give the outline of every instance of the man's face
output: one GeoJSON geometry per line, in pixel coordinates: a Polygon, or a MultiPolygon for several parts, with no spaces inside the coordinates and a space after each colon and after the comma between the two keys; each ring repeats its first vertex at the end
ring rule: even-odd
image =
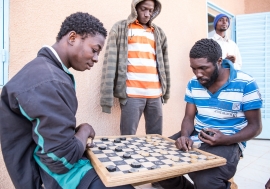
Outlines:
{"type": "Polygon", "coordinates": [[[153,0],[146,0],[142,2],[137,5],[136,8],[138,16],[137,18],[140,24],[141,23],[142,25],[146,25],[149,21],[150,20],[153,13],[154,12],[155,4],[153,0]]]}
{"type": "Polygon", "coordinates": [[[190,67],[191,67],[193,72],[196,76],[201,85],[205,87],[205,88],[209,88],[212,84],[214,84],[217,79],[219,75],[219,71],[217,63],[216,62],[214,66],[212,62],[207,62],[207,58],[190,58],[190,67]]]}
{"type": "Polygon", "coordinates": [[[99,34],[97,34],[94,36],[89,35],[83,39],[82,36],[77,34],[74,42],[69,54],[71,55],[69,57],[70,67],[78,71],[85,71],[86,69],[90,70],[94,65],[94,63],[97,63],[99,54],[103,47],[105,42],[105,37],[99,34]]]}
{"type": "Polygon", "coordinates": [[[226,31],[228,29],[229,25],[229,21],[227,17],[224,17],[220,18],[216,25],[216,30],[221,31],[226,31]]]}

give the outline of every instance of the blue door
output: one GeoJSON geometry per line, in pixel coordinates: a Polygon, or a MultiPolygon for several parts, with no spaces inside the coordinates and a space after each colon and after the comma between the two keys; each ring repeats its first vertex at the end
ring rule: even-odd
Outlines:
{"type": "Polygon", "coordinates": [[[243,63],[242,70],[255,78],[260,89],[263,101],[262,116],[263,130],[261,134],[256,138],[266,139],[270,139],[270,12],[265,12],[267,13],[249,14],[236,16],[236,42],[239,48],[242,58],[243,63]]]}
{"type": "Polygon", "coordinates": [[[0,88],[7,82],[8,78],[8,55],[9,49],[8,44],[9,46],[8,27],[8,17],[9,5],[9,1],[7,0],[0,0],[0,88]]]}

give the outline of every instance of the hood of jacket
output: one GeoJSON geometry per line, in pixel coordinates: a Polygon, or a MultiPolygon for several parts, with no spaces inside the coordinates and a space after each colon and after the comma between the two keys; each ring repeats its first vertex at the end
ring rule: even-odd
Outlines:
{"type": "MultiPolygon", "coordinates": [[[[129,24],[134,22],[137,18],[138,17],[136,9],[136,5],[141,2],[145,0],[132,0],[131,9],[131,13],[128,18],[127,21],[128,26],[129,24]]],[[[151,25],[152,27],[152,21],[159,15],[161,11],[161,7],[162,7],[160,2],[159,0],[155,0],[155,8],[152,16],[148,23],[150,27],[151,25]]]]}

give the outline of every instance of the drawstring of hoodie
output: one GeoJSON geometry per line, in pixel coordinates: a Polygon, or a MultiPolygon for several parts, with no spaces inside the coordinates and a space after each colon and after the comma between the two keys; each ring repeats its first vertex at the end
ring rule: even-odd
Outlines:
{"type": "Polygon", "coordinates": [[[130,30],[131,31],[131,35],[129,39],[130,41],[134,35],[134,33],[132,36],[132,28],[130,27],[130,23],[128,26],[128,32],[130,30]]]}

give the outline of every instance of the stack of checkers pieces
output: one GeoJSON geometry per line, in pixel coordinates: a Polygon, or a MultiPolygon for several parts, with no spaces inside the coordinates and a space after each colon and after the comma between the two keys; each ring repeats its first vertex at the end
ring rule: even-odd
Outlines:
{"type": "Polygon", "coordinates": [[[95,147],[91,148],[91,150],[98,159],[106,168],[110,173],[115,174],[123,174],[156,169],[181,165],[189,164],[206,161],[210,160],[215,159],[215,156],[206,156],[196,151],[183,152],[179,150],[175,147],[174,143],[160,137],[150,136],[152,135],[146,135],[146,137],[122,137],[114,139],[105,137],[98,139],[94,139],[95,147]]]}

